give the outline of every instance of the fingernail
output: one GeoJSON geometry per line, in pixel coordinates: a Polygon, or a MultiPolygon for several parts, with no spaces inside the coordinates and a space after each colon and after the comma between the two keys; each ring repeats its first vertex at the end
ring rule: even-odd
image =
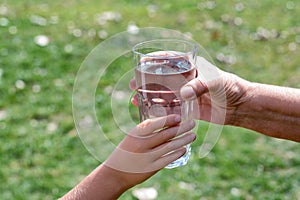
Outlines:
{"type": "Polygon", "coordinates": [[[184,86],[183,88],[182,86],[180,93],[182,98],[187,100],[190,99],[195,96],[195,93],[192,87],[190,86],[184,86]]]}
{"type": "Polygon", "coordinates": [[[190,125],[194,127],[195,125],[195,124],[194,120],[191,120],[190,123],[190,125]]]}
{"type": "Polygon", "coordinates": [[[191,137],[193,141],[196,140],[196,134],[194,132],[191,137]]]}
{"type": "Polygon", "coordinates": [[[180,115],[176,115],[175,120],[174,118],[175,122],[180,122],[181,120],[181,119],[180,115]]]}

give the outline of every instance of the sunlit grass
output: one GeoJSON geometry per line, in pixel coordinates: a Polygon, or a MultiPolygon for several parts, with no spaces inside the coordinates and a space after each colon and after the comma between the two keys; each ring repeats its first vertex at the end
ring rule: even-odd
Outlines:
{"type": "MultiPolygon", "coordinates": [[[[299,87],[300,67],[299,47],[300,41],[299,17],[300,13],[300,4],[296,1],[276,1],[266,0],[258,2],[244,1],[191,1],[185,2],[177,0],[163,3],[159,1],[74,1],[76,0],[42,2],[37,0],[23,1],[13,0],[0,2],[0,132],[1,136],[0,143],[0,199],[54,199],[64,194],[99,164],[84,147],[76,133],[72,115],[72,94],[74,79],[82,61],[95,46],[105,39],[126,29],[131,24],[141,27],[153,26],[174,29],[189,34],[206,49],[220,68],[253,81],[299,87]],[[41,35],[49,39],[49,43],[43,45],[34,38],[41,35]],[[109,18],[102,17],[105,10],[116,16],[109,18]]],[[[225,127],[221,136],[215,147],[207,157],[199,159],[198,152],[208,124],[201,122],[201,128],[198,134],[198,139],[192,146],[192,158],[187,166],[171,170],[163,170],[139,187],[154,187],[158,192],[158,199],[176,199],[300,199],[299,147],[296,143],[269,138],[241,128],[225,127]]],[[[97,117],[102,119],[107,133],[117,128],[112,118],[109,100],[109,85],[115,82],[130,65],[130,60],[126,56],[114,62],[104,78],[100,82],[96,94],[97,117]],[[117,70],[112,66],[122,66],[117,70]]],[[[122,195],[122,199],[134,199],[131,190],[122,195]]],[[[135,109],[131,107],[131,115],[137,120],[135,109]]]]}

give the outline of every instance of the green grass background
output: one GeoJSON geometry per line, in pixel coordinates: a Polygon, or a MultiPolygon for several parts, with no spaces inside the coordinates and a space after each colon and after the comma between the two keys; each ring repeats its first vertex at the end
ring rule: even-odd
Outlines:
{"type": "MultiPolygon", "coordinates": [[[[192,0],[188,1],[176,0],[171,1],[97,0],[84,1],[80,0],[53,1],[25,0],[0,0],[0,184],[0,199],[54,199],[61,196],[73,187],[93,169],[99,164],[84,147],[76,133],[72,115],[72,90],[75,77],[81,63],[91,50],[104,39],[98,37],[98,31],[106,32],[108,37],[126,30],[129,23],[134,23],[139,27],[160,27],[173,29],[189,34],[206,49],[220,68],[252,81],[295,87],[300,87],[300,20],[300,3],[296,1],[276,1],[272,0],[252,1],[237,0],[229,1],[222,0],[210,1],[192,0]],[[122,16],[121,20],[109,21],[101,26],[95,18],[105,11],[114,11],[122,16]],[[47,35],[51,42],[45,47],[36,46],[33,38],[38,35],[47,35]],[[31,22],[32,16],[41,16],[47,23],[41,26],[31,22]],[[236,62],[224,63],[217,59],[222,54],[236,62]],[[79,29],[81,34],[76,36],[79,29]]],[[[158,192],[158,199],[199,199],[203,200],[218,199],[287,199],[300,199],[300,149],[297,143],[270,138],[248,130],[234,127],[225,127],[216,146],[206,158],[199,159],[197,154],[207,123],[200,122],[204,129],[199,131],[197,140],[193,145],[192,158],[187,166],[171,170],[162,170],[148,181],[136,187],[155,187],[158,192]]],[[[109,80],[113,81],[117,79],[118,72],[111,71],[96,92],[97,115],[107,119],[107,130],[114,125],[103,90],[110,84],[109,80]]],[[[130,189],[120,199],[135,199],[130,189]]],[[[122,59],[113,64],[121,67],[122,59]]]]}

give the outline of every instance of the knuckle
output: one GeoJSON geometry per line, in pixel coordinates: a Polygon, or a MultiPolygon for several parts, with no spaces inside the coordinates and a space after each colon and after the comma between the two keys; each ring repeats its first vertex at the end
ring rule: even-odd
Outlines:
{"type": "Polygon", "coordinates": [[[140,128],[144,128],[150,125],[152,121],[151,119],[146,119],[146,120],[142,122],[138,125],[140,128]]]}

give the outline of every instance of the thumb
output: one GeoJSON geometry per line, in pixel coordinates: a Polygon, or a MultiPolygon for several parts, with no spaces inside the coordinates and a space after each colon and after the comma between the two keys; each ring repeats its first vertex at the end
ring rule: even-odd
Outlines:
{"type": "Polygon", "coordinates": [[[190,81],[181,88],[180,93],[181,97],[185,100],[192,100],[202,95],[207,92],[208,92],[208,88],[206,84],[202,82],[197,78],[194,79],[190,81]]]}

